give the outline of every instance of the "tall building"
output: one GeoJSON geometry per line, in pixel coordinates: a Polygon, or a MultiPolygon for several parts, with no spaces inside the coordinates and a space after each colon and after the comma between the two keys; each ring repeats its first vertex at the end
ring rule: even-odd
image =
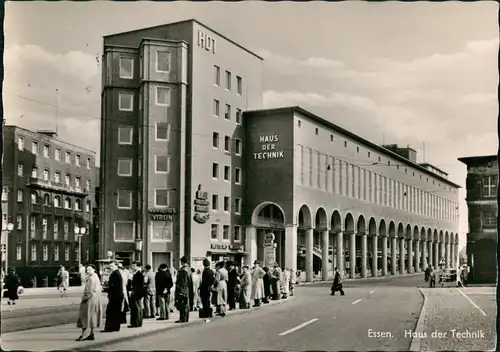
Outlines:
{"type": "Polygon", "coordinates": [[[3,187],[2,200],[6,200],[7,206],[1,208],[8,213],[2,220],[14,224],[14,229],[8,235],[7,259],[9,267],[15,267],[22,280],[23,286],[30,287],[34,277],[40,287],[43,283],[43,279],[48,278],[50,286],[61,264],[69,268],[78,264],[79,259],[85,263],[93,260],[91,225],[95,179],[95,152],[59,140],[53,131],[31,131],[15,126],[4,126],[3,135],[4,148],[2,169],[3,177],[3,187]],[[75,233],[75,227],[85,228],[85,233],[81,238],[82,255],[80,259],[79,252],[78,237],[75,233]]]}
{"type": "Polygon", "coordinates": [[[224,253],[223,248],[240,243],[242,238],[243,148],[242,111],[262,108],[262,58],[217,32],[194,20],[189,20],[104,37],[101,145],[101,197],[100,222],[101,257],[111,251],[126,263],[135,258],[156,266],[163,262],[171,265],[183,255],[187,255],[199,263],[207,255],[224,253]],[[212,246],[209,218],[216,223],[221,246],[212,246]],[[211,212],[210,201],[217,211],[211,212]]]}
{"type": "Polygon", "coordinates": [[[467,165],[467,179],[466,181],[469,230],[467,234],[467,245],[466,249],[467,257],[467,263],[470,268],[470,282],[479,283],[495,283],[498,276],[497,271],[497,245],[498,241],[497,234],[497,224],[498,208],[497,199],[498,169],[498,155],[488,155],[486,156],[476,156],[459,158],[458,160],[467,165]]]}

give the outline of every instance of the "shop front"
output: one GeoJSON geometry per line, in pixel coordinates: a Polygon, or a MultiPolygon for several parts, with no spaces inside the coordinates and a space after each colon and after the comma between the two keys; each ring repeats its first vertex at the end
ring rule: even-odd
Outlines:
{"type": "Polygon", "coordinates": [[[217,262],[225,261],[223,262],[231,261],[235,263],[236,267],[241,268],[244,262],[244,259],[247,254],[243,244],[218,244],[212,243],[209,250],[207,252],[206,257],[210,260],[213,268],[217,262]]]}

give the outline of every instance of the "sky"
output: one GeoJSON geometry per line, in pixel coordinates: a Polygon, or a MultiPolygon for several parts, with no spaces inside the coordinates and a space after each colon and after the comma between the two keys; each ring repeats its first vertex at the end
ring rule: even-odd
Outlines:
{"type": "MultiPolygon", "coordinates": [[[[228,3],[150,2],[128,3],[98,1],[94,2],[7,2],[5,18],[5,73],[3,99],[7,123],[31,129],[55,129],[56,99],[58,104],[58,131],[61,139],[99,152],[101,68],[98,61],[102,54],[102,36],[109,34],[194,18],[264,57],[264,108],[298,105],[376,143],[408,145],[418,151],[417,161],[430,163],[449,173],[449,179],[465,188],[466,166],[456,159],[464,156],[496,154],[498,147],[497,121],[498,117],[498,6],[496,2],[388,3],[348,2],[277,3],[249,2],[228,3]]],[[[460,189],[460,246],[465,245],[465,235],[468,230],[465,189],[460,189]]]]}

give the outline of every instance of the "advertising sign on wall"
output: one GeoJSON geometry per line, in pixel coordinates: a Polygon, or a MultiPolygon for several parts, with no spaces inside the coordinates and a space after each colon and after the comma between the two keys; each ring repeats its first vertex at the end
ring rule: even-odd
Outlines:
{"type": "Polygon", "coordinates": [[[197,191],[195,195],[194,204],[194,211],[195,213],[193,218],[197,223],[202,224],[206,223],[210,217],[209,210],[209,206],[208,193],[201,190],[201,184],[200,184],[197,191]]]}
{"type": "Polygon", "coordinates": [[[280,159],[284,158],[284,151],[278,149],[277,145],[279,142],[279,135],[276,134],[274,135],[259,136],[259,146],[260,144],[259,152],[254,152],[254,159],[257,160],[276,159],[280,159]]]}

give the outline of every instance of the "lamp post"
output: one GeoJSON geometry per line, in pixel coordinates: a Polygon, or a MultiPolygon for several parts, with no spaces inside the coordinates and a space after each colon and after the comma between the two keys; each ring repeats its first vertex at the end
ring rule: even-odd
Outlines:
{"type": "Polygon", "coordinates": [[[75,235],[78,239],[78,246],[79,250],[78,251],[78,261],[79,267],[82,263],[81,262],[81,241],[83,234],[84,236],[86,232],[86,228],[85,227],[81,227],[75,226],[74,231],[75,231],[75,235]]]}
{"type": "Polygon", "coordinates": [[[8,248],[9,250],[8,244],[9,236],[11,232],[12,232],[14,228],[14,224],[10,223],[6,224],[3,224],[2,227],[2,232],[6,232],[5,239],[5,274],[7,274],[8,270],[8,248]]]}

